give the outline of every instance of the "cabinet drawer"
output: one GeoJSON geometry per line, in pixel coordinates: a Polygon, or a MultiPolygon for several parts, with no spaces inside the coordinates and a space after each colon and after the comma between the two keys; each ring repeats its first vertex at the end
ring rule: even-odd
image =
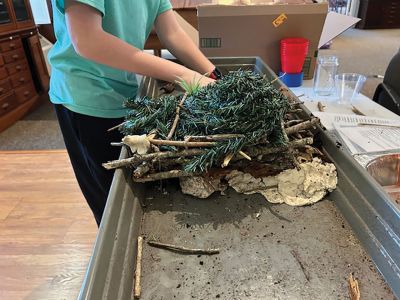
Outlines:
{"type": "Polygon", "coordinates": [[[4,67],[0,67],[0,80],[3,79],[7,78],[8,76],[8,74],[5,68],[4,67]]]}
{"type": "Polygon", "coordinates": [[[0,81],[0,96],[2,96],[12,89],[12,87],[10,81],[7,79],[0,81]]]}
{"type": "Polygon", "coordinates": [[[12,51],[8,51],[10,52],[3,53],[3,57],[6,64],[16,62],[24,59],[25,58],[25,54],[22,48],[12,51]]]}
{"type": "Polygon", "coordinates": [[[30,72],[26,71],[25,72],[21,72],[11,76],[11,82],[13,87],[15,88],[25,84],[31,83],[32,81],[31,75],[30,72]]]}
{"type": "Polygon", "coordinates": [[[21,40],[17,37],[18,38],[9,39],[0,43],[0,48],[2,52],[5,52],[14,50],[18,48],[22,48],[22,44],[21,40]]]}
{"type": "Polygon", "coordinates": [[[24,61],[20,61],[20,62],[8,65],[6,65],[6,69],[7,69],[9,75],[12,75],[19,72],[23,71],[28,70],[28,66],[26,62],[24,61]]]}
{"type": "Polygon", "coordinates": [[[15,97],[14,93],[4,97],[0,97],[0,116],[1,116],[7,113],[17,106],[18,104],[15,98],[15,97]]]}
{"type": "Polygon", "coordinates": [[[29,100],[34,96],[36,95],[36,91],[34,86],[32,83],[20,87],[16,89],[15,88],[15,92],[18,103],[22,103],[29,100]]]}

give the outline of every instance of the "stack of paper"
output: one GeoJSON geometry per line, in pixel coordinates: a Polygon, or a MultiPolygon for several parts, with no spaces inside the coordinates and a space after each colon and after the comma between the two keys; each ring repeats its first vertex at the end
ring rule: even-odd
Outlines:
{"type": "Polygon", "coordinates": [[[387,119],[353,115],[325,114],[320,116],[325,122],[322,123],[327,124],[328,129],[332,129],[336,131],[344,142],[352,154],[358,154],[380,152],[400,149],[400,121],[387,119]]]}

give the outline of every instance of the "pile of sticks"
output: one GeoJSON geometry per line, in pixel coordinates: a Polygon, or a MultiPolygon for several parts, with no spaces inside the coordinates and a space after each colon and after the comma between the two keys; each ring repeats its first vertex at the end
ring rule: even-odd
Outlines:
{"type": "MultiPolygon", "coordinates": [[[[247,172],[258,177],[275,175],[286,169],[296,168],[302,162],[311,161],[314,155],[321,156],[321,152],[312,146],[314,142],[315,129],[319,122],[319,118],[309,117],[299,117],[305,115],[299,102],[291,98],[291,108],[282,121],[282,129],[287,142],[285,146],[277,147],[272,146],[266,141],[260,140],[256,145],[243,149],[234,155],[227,153],[220,166],[209,170],[205,173],[193,173],[185,171],[182,166],[195,156],[200,155],[208,148],[214,146],[217,142],[242,137],[243,135],[233,133],[204,136],[187,136],[182,140],[172,140],[168,139],[172,134],[166,139],[158,139],[149,135],[149,141],[151,145],[151,152],[143,155],[135,154],[128,158],[108,162],[103,164],[107,170],[124,167],[133,168],[133,181],[138,182],[147,182],[173,178],[193,176],[213,177],[225,175],[235,169],[247,172]],[[178,151],[160,151],[159,146],[175,146],[178,151]]],[[[179,105],[174,124],[171,129],[171,134],[179,121],[179,105]]],[[[124,143],[113,143],[117,146],[124,146],[124,143]]]]}

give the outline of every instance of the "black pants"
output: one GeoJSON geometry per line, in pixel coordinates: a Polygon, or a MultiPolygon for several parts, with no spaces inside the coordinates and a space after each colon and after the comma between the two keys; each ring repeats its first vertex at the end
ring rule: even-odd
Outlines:
{"type": "Polygon", "coordinates": [[[110,142],[117,142],[121,141],[122,135],[116,130],[107,133],[108,129],[123,122],[123,118],[114,119],[93,117],[73,112],[61,105],[55,105],[55,108],[64,140],[72,165],[77,180],[84,196],[93,213],[97,223],[99,225],[103,214],[114,171],[109,171],[103,168],[101,164],[111,160],[118,159],[120,151],[119,147],[110,146],[110,142]]]}

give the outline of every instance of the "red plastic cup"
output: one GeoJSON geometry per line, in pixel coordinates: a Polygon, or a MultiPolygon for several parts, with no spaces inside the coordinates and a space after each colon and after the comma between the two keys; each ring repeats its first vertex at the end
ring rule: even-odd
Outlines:
{"type": "Polygon", "coordinates": [[[280,49],[281,55],[281,70],[286,73],[301,73],[305,58],[307,54],[309,45],[309,40],[302,38],[286,38],[281,40],[281,45],[280,49]]]}

